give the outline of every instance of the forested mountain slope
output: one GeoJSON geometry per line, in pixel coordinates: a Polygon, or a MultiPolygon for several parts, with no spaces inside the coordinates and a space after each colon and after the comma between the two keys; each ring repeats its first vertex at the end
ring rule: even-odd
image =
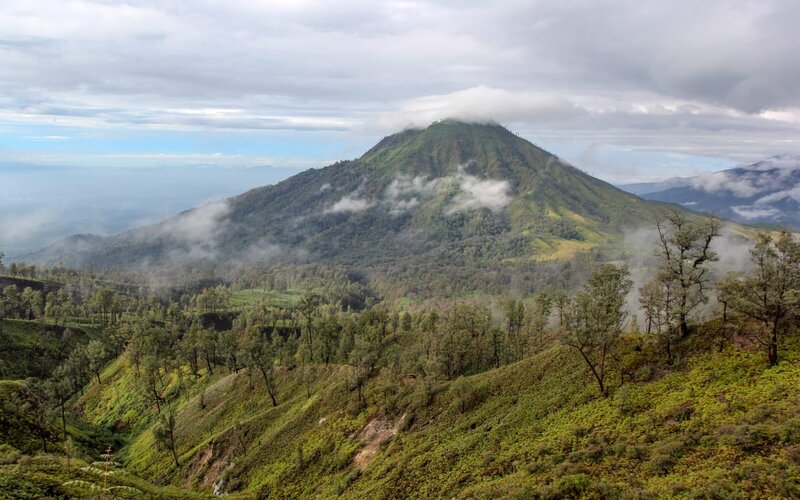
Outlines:
{"type": "Polygon", "coordinates": [[[401,258],[409,268],[429,266],[440,272],[450,266],[474,268],[505,266],[504,272],[516,265],[551,259],[563,259],[618,238],[621,229],[652,220],[662,205],[643,200],[588,175],[498,125],[465,123],[447,120],[419,130],[408,130],[385,138],[361,158],[303,172],[273,186],[257,188],[239,196],[190,210],[162,223],[101,240],[80,239],[80,246],[56,245],[54,254],[43,251],[30,257],[41,262],[63,261],[72,266],[89,264],[97,268],[124,267],[165,267],[202,263],[325,262],[376,270],[392,270],[401,258]]]}

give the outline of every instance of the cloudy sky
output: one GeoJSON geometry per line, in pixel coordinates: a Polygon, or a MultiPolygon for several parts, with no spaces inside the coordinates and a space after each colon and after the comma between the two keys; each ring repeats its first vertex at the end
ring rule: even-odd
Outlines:
{"type": "Polygon", "coordinates": [[[111,231],[257,185],[269,183],[306,168],[357,156],[386,134],[446,117],[496,121],[597,176],[613,182],[647,181],[720,169],[780,153],[800,153],[800,37],[797,33],[800,3],[793,0],[725,1],[553,0],[440,1],[312,0],[71,0],[0,0],[0,219],[0,249],[23,250],[67,231],[111,231]],[[99,208],[118,215],[119,220],[97,214],[99,208]]]}

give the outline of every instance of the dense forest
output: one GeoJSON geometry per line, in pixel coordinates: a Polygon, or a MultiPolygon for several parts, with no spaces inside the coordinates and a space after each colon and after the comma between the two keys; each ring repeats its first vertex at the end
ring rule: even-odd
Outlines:
{"type": "Polygon", "coordinates": [[[0,263],[0,406],[0,495],[13,497],[118,496],[198,496],[227,493],[248,497],[329,496],[604,497],[656,497],[681,493],[702,497],[720,491],[733,496],[790,497],[800,495],[800,401],[797,396],[798,370],[797,306],[800,289],[800,244],[791,233],[759,233],[751,243],[749,266],[712,280],[713,241],[720,236],[720,222],[712,217],[700,221],[672,211],[657,223],[653,244],[658,264],[649,281],[638,286],[636,308],[628,303],[634,284],[626,264],[596,262],[580,288],[546,288],[525,296],[491,294],[418,300],[382,298],[369,278],[344,268],[310,265],[287,268],[248,268],[226,278],[195,275],[171,286],[153,285],[143,276],[0,263]],[[713,319],[696,320],[712,298],[715,305],[713,319]]]}

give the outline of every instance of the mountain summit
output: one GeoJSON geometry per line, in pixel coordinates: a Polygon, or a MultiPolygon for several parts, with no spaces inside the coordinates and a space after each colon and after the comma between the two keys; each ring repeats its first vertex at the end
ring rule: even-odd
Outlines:
{"type": "Polygon", "coordinates": [[[73,265],[91,264],[100,267],[174,266],[194,262],[323,262],[368,269],[389,265],[456,266],[514,264],[563,258],[598,245],[617,235],[620,229],[653,217],[660,204],[647,202],[588,175],[496,124],[477,124],[446,120],[422,129],[407,130],[387,137],[357,160],[339,162],[324,168],[308,170],[274,185],[254,189],[238,196],[190,210],[156,225],[133,230],[103,240],[92,248],[73,253],[63,251],[57,256],[38,255],[38,261],[57,258],[73,265]]]}

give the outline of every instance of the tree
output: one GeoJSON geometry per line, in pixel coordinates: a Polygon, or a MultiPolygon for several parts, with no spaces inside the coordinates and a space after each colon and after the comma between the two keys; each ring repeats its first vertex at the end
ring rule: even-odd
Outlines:
{"type": "Polygon", "coordinates": [[[5,316],[18,317],[20,316],[21,304],[20,292],[16,285],[9,285],[3,289],[4,309],[5,316]]]}
{"type": "Polygon", "coordinates": [[[175,440],[176,414],[174,407],[170,406],[165,407],[164,412],[160,415],[159,420],[154,429],[154,435],[156,442],[164,446],[170,450],[172,454],[174,462],[176,468],[180,467],[175,440]]]}
{"type": "Polygon", "coordinates": [[[161,376],[161,369],[158,360],[153,356],[145,356],[141,362],[141,369],[142,375],[139,379],[140,388],[147,398],[151,400],[156,404],[157,412],[161,413],[161,406],[164,400],[164,391],[166,388],[161,376]]]}
{"type": "Polygon", "coordinates": [[[569,298],[567,294],[564,290],[558,290],[552,294],[552,303],[556,308],[558,312],[559,322],[559,326],[563,326],[564,311],[569,303],[569,298]]]}
{"type": "Polygon", "coordinates": [[[70,384],[69,378],[68,369],[65,365],[61,365],[53,371],[53,376],[46,384],[47,391],[50,399],[56,402],[59,407],[62,426],[63,437],[65,445],[67,441],[66,410],[66,404],[68,400],[74,393],[73,389],[70,384]]]}
{"type": "Polygon", "coordinates": [[[629,278],[629,271],[625,266],[619,267],[609,264],[605,264],[591,276],[583,291],[578,292],[571,303],[565,311],[565,326],[564,343],[578,351],[591,371],[603,396],[608,396],[605,380],[608,368],[607,361],[623,329],[627,313],[625,309],[626,298],[631,289],[633,283],[629,278]]]}
{"type": "Polygon", "coordinates": [[[42,293],[27,286],[23,291],[20,298],[21,300],[21,304],[24,310],[24,319],[34,319],[39,317],[44,313],[43,302],[43,298],[42,293]]]}
{"type": "Polygon", "coordinates": [[[273,406],[277,406],[274,376],[274,368],[276,356],[272,343],[262,335],[261,330],[257,325],[249,325],[245,332],[245,339],[243,345],[248,365],[248,372],[252,372],[253,368],[257,368],[262,376],[273,406]]]}
{"type": "Polygon", "coordinates": [[[51,418],[51,408],[48,391],[45,383],[35,378],[26,379],[25,390],[21,395],[21,399],[17,403],[23,414],[28,416],[35,427],[38,435],[42,442],[43,450],[46,454],[48,451],[48,441],[51,435],[49,425],[51,418]]]}
{"type": "Polygon", "coordinates": [[[522,330],[525,318],[525,308],[523,303],[519,300],[512,299],[507,302],[505,308],[507,331],[513,353],[513,360],[520,360],[524,346],[522,335],[522,330]]]}
{"type": "Polygon", "coordinates": [[[100,340],[94,339],[89,342],[86,346],[86,352],[90,370],[95,374],[98,384],[101,383],[100,376],[100,372],[108,356],[108,352],[104,344],[100,340]]]}
{"type": "Polygon", "coordinates": [[[677,318],[674,307],[675,283],[671,281],[665,280],[658,276],[648,282],[640,288],[640,305],[645,314],[646,330],[648,334],[655,332],[659,337],[664,349],[667,364],[671,365],[673,361],[673,342],[675,334],[677,318]]]}
{"type": "Polygon", "coordinates": [[[304,331],[304,336],[309,360],[313,362],[314,352],[313,339],[314,341],[313,322],[313,318],[316,313],[317,308],[322,299],[318,294],[311,292],[306,292],[298,305],[298,310],[302,317],[305,319],[306,327],[304,331]]]}
{"type": "Polygon", "coordinates": [[[341,327],[336,317],[331,312],[316,320],[314,329],[317,333],[318,343],[319,359],[326,365],[332,362],[337,350],[341,327]]]}
{"type": "Polygon", "coordinates": [[[184,332],[180,342],[180,351],[184,359],[188,362],[193,374],[199,378],[199,362],[200,364],[199,352],[202,340],[202,328],[197,321],[193,321],[186,332],[184,332]]]}
{"type": "Polygon", "coordinates": [[[101,322],[104,326],[108,323],[114,302],[114,292],[107,288],[103,288],[96,291],[93,295],[91,301],[92,308],[101,315],[101,322]]]}
{"type": "Polygon", "coordinates": [[[666,213],[663,220],[656,221],[660,250],[661,264],[658,270],[658,276],[661,281],[667,283],[674,283],[675,297],[674,310],[677,317],[678,326],[681,337],[688,336],[688,315],[699,305],[706,302],[705,285],[708,281],[707,272],[708,263],[718,260],[718,256],[710,247],[713,240],[720,235],[721,224],[718,218],[709,215],[703,222],[695,222],[689,219],[686,214],[674,210],[666,213]]]}
{"type": "Polygon", "coordinates": [[[754,323],[752,334],[756,341],[766,349],[770,366],[776,365],[779,359],[778,350],[781,338],[786,329],[788,316],[797,310],[800,297],[800,245],[789,232],[783,232],[776,241],[767,233],[759,234],[750,253],[755,270],[745,275],[730,276],[720,284],[721,291],[728,301],[729,307],[743,315],[754,323]]]}

